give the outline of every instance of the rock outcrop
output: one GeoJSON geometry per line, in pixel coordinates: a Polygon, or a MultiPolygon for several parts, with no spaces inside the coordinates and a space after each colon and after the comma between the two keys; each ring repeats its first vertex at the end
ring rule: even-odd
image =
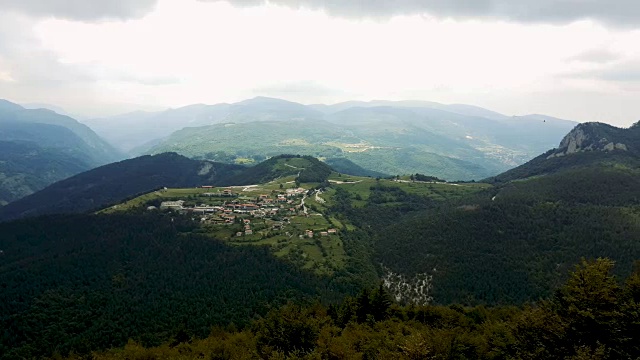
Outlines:
{"type": "Polygon", "coordinates": [[[556,157],[560,157],[582,152],[595,151],[603,151],[607,152],[614,151],[628,151],[627,145],[623,143],[614,141],[606,136],[606,131],[601,131],[600,127],[608,127],[609,125],[597,123],[584,123],[577,126],[568,134],[564,137],[559,146],[552,154],[547,157],[548,159],[556,157]]]}

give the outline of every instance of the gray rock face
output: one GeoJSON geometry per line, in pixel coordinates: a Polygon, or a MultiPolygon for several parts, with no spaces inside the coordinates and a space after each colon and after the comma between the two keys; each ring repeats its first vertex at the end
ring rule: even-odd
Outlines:
{"type": "Polygon", "coordinates": [[[615,143],[605,138],[597,140],[588,134],[593,133],[585,130],[586,127],[591,126],[588,124],[581,124],[564,137],[557,151],[547,157],[548,159],[588,151],[628,151],[627,145],[620,143],[615,143]]]}
{"type": "Polygon", "coordinates": [[[613,151],[615,148],[615,144],[612,142],[609,143],[603,147],[603,151],[613,151]]]}
{"type": "Polygon", "coordinates": [[[583,144],[588,138],[583,129],[579,127],[569,133],[562,141],[560,145],[560,149],[566,148],[566,154],[571,154],[577,152],[581,149],[583,144]]]}

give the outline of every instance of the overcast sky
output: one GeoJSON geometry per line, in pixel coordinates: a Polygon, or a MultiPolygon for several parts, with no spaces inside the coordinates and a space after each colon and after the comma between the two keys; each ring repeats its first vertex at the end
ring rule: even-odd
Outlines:
{"type": "Polygon", "coordinates": [[[69,112],[87,115],[101,115],[138,109],[158,109],[198,103],[233,102],[256,96],[272,96],[305,103],[332,103],[349,100],[425,100],[478,105],[511,115],[541,113],[581,121],[600,121],[626,126],[640,119],[640,4],[635,0],[367,0],[344,1],[328,0],[240,0],[230,1],[166,0],[0,0],[0,97],[22,103],[48,103],[66,108],[69,112]]]}

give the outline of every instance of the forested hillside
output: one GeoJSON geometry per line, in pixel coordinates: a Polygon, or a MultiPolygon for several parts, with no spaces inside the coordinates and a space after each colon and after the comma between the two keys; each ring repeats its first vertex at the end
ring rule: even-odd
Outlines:
{"type": "Polygon", "coordinates": [[[60,216],[36,218],[0,225],[0,353],[6,359],[31,358],[72,351],[83,354],[93,350],[124,346],[130,338],[148,346],[155,346],[171,339],[181,341],[186,337],[206,337],[213,325],[245,325],[258,315],[264,315],[272,307],[290,301],[309,299],[335,300],[354,289],[354,285],[317,277],[276,259],[265,249],[257,247],[229,247],[209,237],[189,233],[196,227],[190,219],[174,215],[149,214],[142,216],[127,215],[95,216],[60,216]]]}
{"type": "Polygon", "coordinates": [[[0,141],[0,206],[33,193],[61,179],[69,177],[88,169],[87,163],[80,161],[72,156],[65,153],[61,150],[48,149],[46,150],[30,142],[0,141]]]}
{"type": "Polygon", "coordinates": [[[619,274],[628,274],[634,261],[640,257],[640,184],[639,159],[635,149],[636,138],[635,129],[626,130],[598,124],[582,124],[567,136],[560,147],[494,179],[496,186],[478,194],[440,205],[399,221],[395,224],[376,233],[377,259],[392,271],[407,275],[426,274],[431,278],[433,300],[444,304],[452,302],[479,303],[518,303],[549,295],[553,285],[562,280],[561,275],[582,257],[609,257],[617,262],[619,274]],[[606,145],[625,142],[625,148],[606,145]],[[597,131],[601,128],[607,129],[608,135],[597,131]],[[611,136],[621,132],[625,137],[611,136]],[[565,152],[561,157],[551,155],[565,152]],[[592,138],[599,139],[594,143],[588,140],[592,138]]]}
{"type": "Polygon", "coordinates": [[[403,306],[396,305],[383,288],[362,291],[357,297],[348,297],[338,305],[326,307],[319,304],[303,307],[290,304],[274,310],[243,331],[215,328],[205,340],[184,336],[158,347],[146,348],[132,341],[123,349],[94,353],[93,357],[98,360],[115,359],[167,358],[188,359],[208,357],[214,359],[448,359],[519,359],[523,360],[546,359],[634,359],[640,357],[640,333],[639,324],[640,274],[638,270],[621,282],[612,276],[613,263],[607,258],[589,262],[583,261],[573,272],[566,282],[548,299],[523,308],[519,307],[403,306]]]}
{"type": "Polygon", "coordinates": [[[58,213],[78,213],[98,209],[107,205],[117,203],[129,197],[136,196],[163,187],[190,187],[223,183],[246,168],[238,165],[222,164],[192,160],[176,154],[168,154],[145,156],[103,166],[56,183],[37,193],[0,208],[0,220],[8,220],[28,216],[58,213]]]}
{"type": "Polygon", "coordinates": [[[628,129],[618,128],[604,123],[585,123],[577,126],[565,136],[557,148],[550,150],[526,163],[485,181],[490,182],[504,182],[536,176],[554,173],[572,168],[578,168],[586,166],[596,166],[600,164],[607,166],[614,164],[622,166],[638,167],[640,163],[640,126],[636,124],[628,129]]]}
{"type": "Polygon", "coordinates": [[[33,193],[55,182],[90,169],[119,159],[121,155],[86,126],[79,123],[73,119],[45,109],[27,109],[4,100],[0,100],[0,206],[33,193]]]}
{"type": "Polygon", "coordinates": [[[295,175],[298,181],[306,183],[315,182],[319,183],[325,181],[333,171],[331,167],[315,158],[309,156],[289,155],[278,155],[253,166],[245,168],[245,170],[238,174],[225,180],[225,185],[244,185],[265,183],[275,179],[295,175]]]}

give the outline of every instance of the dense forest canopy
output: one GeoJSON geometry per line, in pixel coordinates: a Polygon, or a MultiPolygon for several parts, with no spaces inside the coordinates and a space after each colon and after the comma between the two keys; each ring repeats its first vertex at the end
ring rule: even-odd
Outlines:
{"type": "Polygon", "coordinates": [[[574,270],[566,282],[549,298],[525,307],[399,306],[395,304],[383,287],[363,291],[355,297],[348,297],[338,304],[327,306],[316,304],[304,307],[291,303],[270,312],[242,331],[214,328],[206,339],[198,339],[185,334],[157,347],[147,348],[135,342],[129,342],[124,349],[93,353],[94,359],[195,358],[230,359],[514,359],[634,359],[640,357],[640,272],[636,271],[621,282],[612,275],[613,262],[605,258],[593,261],[583,261],[574,270]]]}

